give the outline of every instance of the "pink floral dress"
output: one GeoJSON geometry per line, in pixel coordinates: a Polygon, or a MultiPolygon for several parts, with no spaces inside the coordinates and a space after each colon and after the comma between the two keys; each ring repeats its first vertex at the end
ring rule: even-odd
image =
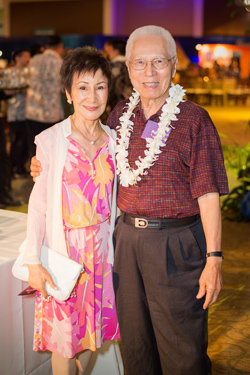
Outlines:
{"type": "Polygon", "coordinates": [[[62,200],[63,222],[69,257],[84,265],[85,271],[80,277],[75,288],[75,296],[71,296],[67,301],[61,302],[53,298],[48,302],[43,301],[37,292],[35,319],[34,351],[48,350],[59,354],[67,358],[72,358],[77,353],[87,349],[94,351],[101,346],[104,341],[116,339],[120,337],[114,296],[112,274],[112,265],[107,262],[109,249],[108,242],[110,234],[110,219],[111,211],[112,191],[115,169],[108,147],[108,138],[105,143],[97,152],[92,162],[78,143],[69,138],[68,156],[64,168],[62,183],[62,200]]]}

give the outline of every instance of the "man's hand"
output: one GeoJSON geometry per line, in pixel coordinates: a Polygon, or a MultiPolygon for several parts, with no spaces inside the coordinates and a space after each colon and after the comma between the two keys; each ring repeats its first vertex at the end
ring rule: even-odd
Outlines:
{"type": "Polygon", "coordinates": [[[199,291],[196,298],[201,299],[206,295],[204,304],[203,305],[203,309],[206,309],[214,303],[215,303],[221,290],[223,286],[223,281],[221,268],[222,264],[222,258],[216,257],[208,257],[207,260],[206,265],[200,277],[199,283],[200,285],[199,291]]]}
{"type": "Polygon", "coordinates": [[[36,264],[32,265],[26,265],[28,266],[29,274],[28,284],[33,288],[37,290],[41,293],[42,297],[46,298],[48,296],[46,290],[46,281],[53,289],[57,290],[58,288],[53,281],[51,276],[47,270],[40,264],[36,264]]]}
{"type": "Polygon", "coordinates": [[[43,170],[41,166],[41,163],[37,160],[35,156],[33,157],[32,157],[31,161],[30,170],[31,170],[30,174],[33,178],[34,183],[36,181],[36,177],[38,177],[43,170]]]}

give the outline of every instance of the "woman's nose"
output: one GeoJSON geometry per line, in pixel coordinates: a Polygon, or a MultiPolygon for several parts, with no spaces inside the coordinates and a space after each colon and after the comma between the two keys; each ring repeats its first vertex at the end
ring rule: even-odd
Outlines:
{"type": "Polygon", "coordinates": [[[89,99],[91,102],[95,102],[96,98],[96,94],[95,90],[90,90],[89,93],[89,99]]]}

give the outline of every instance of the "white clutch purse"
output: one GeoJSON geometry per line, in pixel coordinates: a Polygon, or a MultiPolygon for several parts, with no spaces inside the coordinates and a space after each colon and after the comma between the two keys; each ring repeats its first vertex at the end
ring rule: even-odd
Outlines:
{"type": "MultiPolygon", "coordinates": [[[[52,289],[46,281],[46,290],[48,294],[61,301],[64,301],[68,299],[75,285],[80,274],[84,271],[84,267],[80,264],[73,260],[43,245],[41,249],[41,260],[42,266],[46,268],[52,277],[53,280],[59,289],[57,290],[52,289]]],[[[29,277],[28,266],[21,266],[23,254],[25,249],[25,245],[26,241],[24,241],[19,249],[20,253],[15,262],[12,269],[12,272],[15,277],[19,279],[27,282],[29,277]]]]}

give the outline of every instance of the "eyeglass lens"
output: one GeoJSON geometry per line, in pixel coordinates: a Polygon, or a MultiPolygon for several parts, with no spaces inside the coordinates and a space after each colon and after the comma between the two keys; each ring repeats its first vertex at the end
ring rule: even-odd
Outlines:
{"type": "Polygon", "coordinates": [[[147,65],[149,63],[156,69],[163,69],[167,67],[169,62],[169,60],[165,58],[156,58],[158,59],[154,59],[151,61],[147,61],[142,59],[134,60],[132,63],[133,68],[136,70],[143,70],[147,65]]]}

